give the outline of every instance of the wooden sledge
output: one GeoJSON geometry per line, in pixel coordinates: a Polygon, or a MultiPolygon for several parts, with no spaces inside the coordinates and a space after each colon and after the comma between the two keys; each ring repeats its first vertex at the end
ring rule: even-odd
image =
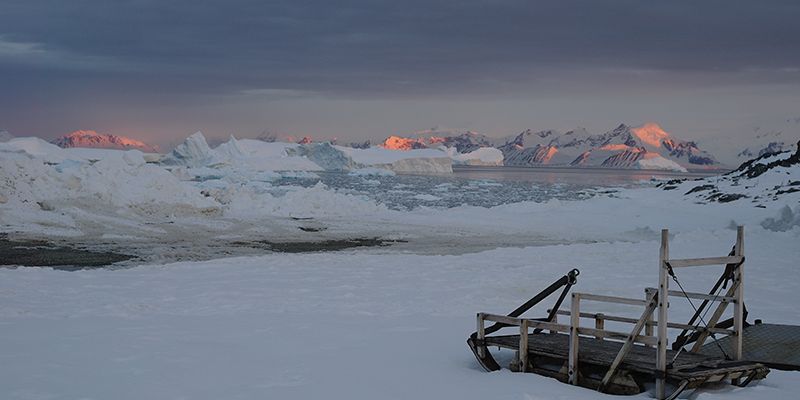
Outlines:
{"type": "Polygon", "coordinates": [[[510,349],[516,352],[510,367],[513,371],[531,372],[611,394],[635,394],[643,392],[647,384],[655,380],[655,394],[658,399],[674,399],[684,390],[697,388],[706,383],[728,381],[740,387],[767,376],[770,369],[763,364],[743,359],[742,335],[745,315],[743,300],[743,227],[738,227],[736,244],[729,256],[693,259],[669,259],[668,231],[663,229],[659,266],[659,288],[646,288],[644,299],[637,299],[572,292],[570,310],[559,309],[567,293],[576,282],[578,270],[572,271],[508,315],[477,313],[477,330],[467,341],[480,364],[488,371],[499,370],[500,366],[489,351],[490,347],[510,349]],[[709,294],[685,292],[673,269],[706,265],[726,265],[725,271],[709,294]],[[581,303],[587,301],[641,306],[643,310],[639,319],[602,314],[581,313],[581,303]],[[668,322],[667,306],[670,295],[703,301],[701,308],[695,307],[696,314],[687,324],[668,322]],[[522,314],[561,288],[563,289],[558,299],[545,318],[521,318],[522,314]],[[718,345],[717,334],[727,335],[730,347],[729,353],[721,349],[721,354],[700,353],[709,336],[718,345]],[[634,325],[630,332],[616,332],[605,329],[605,321],[634,325]],[[667,328],[682,330],[673,349],[668,349],[667,328]],[[728,304],[734,304],[733,317],[728,321],[719,322],[728,304]],[[517,327],[518,334],[490,336],[505,327],[517,327]],[[669,276],[679,285],[680,291],[669,290],[669,276]],[[581,326],[581,319],[594,319],[594,327],[581,326]],[[558,323],[558,315],[569,316],[569,324],[558,323]],[[716,308],[709,318],[704,318],[715,303],[716,308]],[[486,321],[495,323],[487,328],[486,321]],[[723,287],[728,291],[721,295],[723,287]]]}

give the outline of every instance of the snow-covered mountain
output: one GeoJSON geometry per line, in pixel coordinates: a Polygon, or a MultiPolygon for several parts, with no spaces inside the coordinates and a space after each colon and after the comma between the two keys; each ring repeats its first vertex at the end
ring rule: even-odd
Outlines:
{"type": "Polygon", "coordinates": [[[81,147],[86,148],[97,148],[112,149],[129,150],[136,149],[148,153],[159,153],[157,146],[147,144],[141,141],[122,136],[100,133],[93,130],[78,130],[51,141],[51,143],[63,148],[81,147]]]}
{"type": "Polygon", "coordinates": [[[767,129],[755,128],[754,135],[751,145],[743,149],[736,154],[737,161],[741,162],[753,158],[762,156],[768,154],[778,153],[784,151],[793,151],[796,147],[796,142],[800,140],[800,118],[787,119],[778,129],[767,129]]]}
{"type": "Polygon", "coordinates": [[[408,150],[443,146],[456,149],[458,153],[470,153],[482,147],[497,147],[497,140],[476,132],[467,130],[460,130],[438,127],[414,132],[410,137],[395,136],[395,135],[389,137],[381,143],[382,147],[395,150],[408,150]]]}
{"type": "Polygon", "coordinates": [[[495,147],[501,151],[504,157],[503,164],[507,166],[561,165],[568,166],[679,170],[721,167],[720,163],[709,153],[698,148],[695,142],[676,139],[655,123],[648,123],[638,127],[621,124],[613,130],[600,134],[592,134],[585,129],[579,128],[563,133],[554,130],[534,131],[530,129],[506,138],[494,139],[478,133],[467,131],[451,136],[435,136],[442,131],[429,132],[409,138],[393,136],[384,141],[383,147],[402,150],[444,146],[457,149],[459,153],[472,152],[481,147],[495,147]]]}
{"type": "Polygon", "coordinates": [[[580,128],[560,134],[556,131],[550,130],[537,132],[525,131],[512,140],[500,147],[506,157],[507,165],[518,165],[523,166],[547,164],[552,165],[593,166],[616,168],[653,168],[678,170],[688,168],[716,167],[720,164],[708,153],[699,149],[694,142],[674,139],[657,124],[650,123],[637,127],[633,127],[623,124],[603,134],[590,134],[587,130],[580,128]]]}
{"type": "Polygon", "coordinates": [[[800,196],[800,149],[792,151],[785,151],[777,153],[768,153],[747,161],[742,164],[735,170],[723,175],[709,177],[701,180],[673,180],[664,182],[659,185],[663,190],[674,190],[683,192],[685,196],[692,198],[697,202],[717,202],[724,203],[746,199],[758,207],[762,207],[771,202],[786,201],[790,204],[800,196]]]}

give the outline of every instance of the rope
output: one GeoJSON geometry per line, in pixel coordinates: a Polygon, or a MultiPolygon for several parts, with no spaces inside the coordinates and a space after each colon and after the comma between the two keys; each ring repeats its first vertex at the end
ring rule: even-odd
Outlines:
{"type": "MultiPolygon", "coordinates": [[[[709,330],[708,324],[704,318],[706,314],[712,307],[708,307],[701,316],[700,313],[684,289],[677,277],[671,265],[667,262],[665,262],[669,274],[673,280],[679,287],[682,293],[696,313],[699,317],[699,319],[703,324],[706,330],[709,330]]],[[[722,353],[726,360],[732,360],[724,350],[716,338],[714,332],[709,332],[709,335],[722,353]]],[[[670,363],[672,365],[684,349],[682,346],[675,355],[670,363]]],[[[722,288],[720,288],[714,296],[713,302],[718,298],[722,288]]],[[[700,327],[699,323],[694,326],[696,329],[700,327]]]]}

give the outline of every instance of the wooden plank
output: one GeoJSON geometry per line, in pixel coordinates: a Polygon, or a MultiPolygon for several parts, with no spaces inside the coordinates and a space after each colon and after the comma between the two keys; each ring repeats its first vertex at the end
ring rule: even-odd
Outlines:
{"type": "Polygon", "coordinates": [[[579,343],[580,343],[578,330],[580,327],[580,306],[581,294],[577,293],[573,293],[571,303],[570,332],[568,368],[569,384],[578,385],[578,371],[579,349],[579,343]]]}
{"type": "Polygon", "coordinates": [[[614,359],[600,384],[599,391],[604,391],[610,382],[620,364],[628,353],[636,338],[645,326],[648,317],[652,314],[656,307],[655,294],[651,294],[648,299],[648,304],[639,319],[634,326],[631,332],[628,336],[619,352],[614,359]]]}
{"type": "MultiPolygon", "coordinates": [[[[675,329],[685,329],[693,331],[702,331],[707,329],[705,328],[687,324],[668,322],[667,327],[675,329]]],[[[637,319],[629,317],[616,316],[607,314],[602,314],[604,319],[610,321],[635,324],[637,319]]],[[[653,320],[651,319],[647,321],[645,326],[646,332],[644,336],[653,336],[652,327],[657,326],[657,321],[653,320]],[[649,333],[646,331],[649,329],[649,333]]],[[[734,330],[721,328],[709,328],[708,331],[714,333],[718,333],[730,335],[734,334],[734,330]]],[[[595,319],[598,314],[592,313],[586,313],[580,313],[580,318],[595,319]]],[[[570,316],[570,310],[558,310],[555,315],[561,315],[570,316]]]]}
{"type": "Polygon", "coordinates": [[[496,322],[510,326],[520,326],[523,321],[527,321],[529,328],[537,328],[562,332],[569,332],[571,327],[567,325],[531,319],[517,318],[494,314],[482,313],[484,320],[489,321],[496,322]]]}
{"type": "MultiPolygon", "coordinates": [[[[593,336],[596,338],[620,340],[623,341],[628,339],[629,335],[628,333],[604,330],[599,330],[594,328],[584,327],[580,327],[577,332],[582,335],[593,336]]],[[[643,344],[652,345],[657,344],[657,338],[651,336],[637,335],[635,338],[634,342],[643,344]]]]}
{"type": "Polygon", "coordinates": [[[612,296],[599,295],[584,293],[579,293],[582,300],[603,302],[621,304],[640,306],[646,305],[648,303],[644,300],[612,296]]]}
{"type": "Polygon", "coordinates": [[[736,264],[742,261],[742,256],[734,255],[736,256],[712,257],[703,258],[685,259],[680,259],[666,260],[673,268],[677,268],[698,266],[719,265],[736,264]]]}
{"type": "Polygon", "coordinates": [[[510,317],[503,315],[492,314],[488,313],[483,313],[484,320],[489,321],[502,323],[511,326],[518,326],[521,320],[520,318],[510,317]]]}
{"type": "MultiPolygon", "coordinates": [[[[674,363],[668,371],[670,379],[702,378],[731,371],[750,371],[764,367],[757,363],[730,362],[714,356],[691,353],[684,351],[679,354],[674,363]]],[[[566,362],[569,356],[570,336],[565,334],[536,334],[530,333],[528,348],[529,360],[532,355],[551,358],[566,362]]],[[[622,342],[610,341],[603,341],[590,337],[580,336],[580,363],[603,367],[608,367],[622,346],[622,342]]],[[[628,355],[623,361],[621,367],[628,371],[652,375],[655,370],[654,358],[656,353],[656,349],[643,346],[632,346],[628,355]]],[[[488,346],[496,346],[514,350],[518,350],[520,344],[519,335],[508,335],[506,336],[490,336],[486,338],[488,346]]],[[[673,359],[677,355],[675,351],[667,350],[668,359],[673,359]]]]}
{"type": "Polygon", "coordinates": [[[736,298],[727,296],[719,296],[711,295],[703,293],[691,292],[683,292],[675,290],[669,290],[668,292],[669,296],[680,297],[688,297],[692,299],[696,299],[716,301],[723,302],[732,303],[736,303],[736,298]]]}
{"type": "Polygon", "coordinates": [[[669,282],[667,276],[667,269],[666,262],[669,258],[669,233],[667,229],[662,229],[661,234],[661,242],[658,267],[659,275],[659,285],[657,293],[658,303],[658,331],[657,336],[658,338],[656,356],[656,398],[662,400],[666,398],[666,370],[667,356],[668,298],[669,282]]]}

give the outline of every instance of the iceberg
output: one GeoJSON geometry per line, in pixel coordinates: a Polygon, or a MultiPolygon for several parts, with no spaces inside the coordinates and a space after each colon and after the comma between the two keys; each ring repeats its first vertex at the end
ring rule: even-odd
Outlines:
{"type": "Polygon", "coordinates": [[[209,146],[202,132],[198,131],[190,136],[172,150],[167,156],[162,159],[161,163],[165,165],[181,165],[189,167],[201,167],[209,164],[216,159],[216,154],[209,146]]]}

